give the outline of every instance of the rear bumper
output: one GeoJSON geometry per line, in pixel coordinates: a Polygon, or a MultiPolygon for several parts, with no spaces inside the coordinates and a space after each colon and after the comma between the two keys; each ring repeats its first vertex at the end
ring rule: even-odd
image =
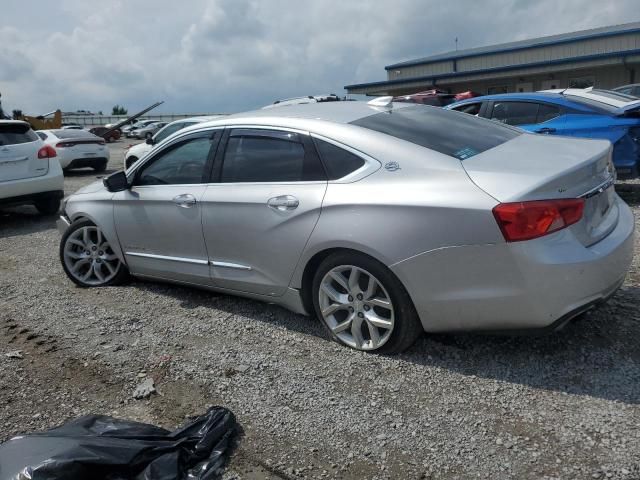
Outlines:
{"type": "Polygon", "coordinates": [[[0,202],[4,205],[31,204],[38,195],[62,195],[64,188],[64,179],[62,170],[57,158],[49,159],[49,168],[47,174],[40,176],[8,181],[4,182],[0,182],[0,202]]]}
{"type": "Polygon", "coordinates": [[[54,191],[40,192],[12,197],[0,198],[0,206],[7,206],[26,205],[33,204],[40,201],[58,200],[63,198],[64,194],[63,190],[56,190],[54,191]]]}
{"type": "Polygon", "coordinates": [[[404,284],[412,298],[425,329],[430,332],[472,330],[492,331],[555,328],[555,322],[564,323],[574,316],[608,298],[623,282],[632,260],[635,223],[633,215],[628,206],[618,199],[620,213],[617,227],[605,238],[588,249],[577,241],[569,228],[543,238],[525,242],[444,248],[416,256],[394,265],[392,269],[404,284]]]}
{"type": "Polygon", "coordinates": [[[92,157],[90,158],[81,158],[72,160],[63,167],[66,169],[79,168],[92,167],[96,167],[107,163],[108,159],[104,157],[92,157]]]}

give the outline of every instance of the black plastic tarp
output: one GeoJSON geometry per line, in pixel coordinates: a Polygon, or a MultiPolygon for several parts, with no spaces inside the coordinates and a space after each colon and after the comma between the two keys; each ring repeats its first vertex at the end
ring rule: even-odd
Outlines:
{"type": "Polygon", "coordinates": [[[193,480],[210,480],[218,477],[225,462],[231,438],[236,429],[235,416],[228,410],[221,407],[211,407],[206,414],[188,421],[186,425],[173,432],[152,425],[122,420],[106,416],[90,415],[82,417],[45,432],[16,437],[0,445],[0,480],[158,480],[188,479],[193,480]]]}

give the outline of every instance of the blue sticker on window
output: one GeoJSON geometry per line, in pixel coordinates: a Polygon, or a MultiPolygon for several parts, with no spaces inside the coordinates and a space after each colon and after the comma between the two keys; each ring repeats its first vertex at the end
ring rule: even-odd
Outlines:
{"type": "Polygon", "coordinates": [[[473,149],[469,147],[456,151],[454,154],[455,157],[461,160],[464,160],[473,156],[477,154],[477,152],[473,149]]]}

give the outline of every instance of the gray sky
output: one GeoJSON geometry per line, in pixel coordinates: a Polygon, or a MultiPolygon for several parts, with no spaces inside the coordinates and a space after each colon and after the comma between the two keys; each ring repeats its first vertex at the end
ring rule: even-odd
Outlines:
{"type": "Polygon", "coordinates": [[[385,79],[384,65],[454,49],[457,35],[460,49],[639,20],[638,0],[378,0],[55,0],[2,0],[0,23],[0,88],[4,109],[22,108],[25,113],[40,114],[59,108],[66,110],[86,109],[108,113],[116,102],[125,106],[132,112],[158,99],[167,102],[156,111],[175,112],[235,112],[262,106],[276,99],[309,94],[344,93],[343,85],[385,79]]]}

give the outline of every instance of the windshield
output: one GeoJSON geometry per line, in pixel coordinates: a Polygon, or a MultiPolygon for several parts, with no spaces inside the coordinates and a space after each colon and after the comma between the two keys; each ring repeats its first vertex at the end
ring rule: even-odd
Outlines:
{"type": "Polygon", "coordinates": [[[620,92],[606,90],[594,89],[590,93],[600,96],[619,102],[624,102],[626,103],[638,101],[637,97],[620,92]]]}
{"type": "Polygon", "coordinates": [[[18,123],[10,123],[6,124],[0,124],[0,146],[5,146],[32,142],[37,140],[38,136],[33,131],[28,124],[18,123]]]}
{"type": "Polygon", "coordinates": [[[463,113],[441,109],[441,108],[417,105],[405,108],[399,108],[359,119],[350,123],[393,136],[398,138],[462,160],[466,159],[502,144],[522,134],[522,132],[514,128],[463,113]]]}
{"type": "Polygon", "coordinates": [[[198,122],[179,122],[181,123],[170,124],[166,126],[155,135],[154,139],[154,143],[159,143],[174,133],[188,126],[193,125],[198,122]]]}
{"type": "Polygon", "coordinates": [[[565,94],[564,96],[574,102],[586,106],[590,109],[599,113],[604,113],[608,114],[613,113],[617,111],[617,107],[606,103],[589,98],[570,95],[565,94]]]}

